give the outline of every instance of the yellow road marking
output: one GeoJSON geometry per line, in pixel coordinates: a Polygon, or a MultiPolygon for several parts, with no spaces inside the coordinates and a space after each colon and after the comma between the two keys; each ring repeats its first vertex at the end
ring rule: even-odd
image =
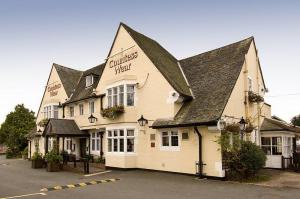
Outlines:
{"type": "Polygon", "coordinates": [[[88,184],[84,183],[79,183],[80,186],[86,186],[88,184]]]}
{"type": "Polygon", "coordinates": [[[97,184],[97,183],[98,182],[94,181],[89,182],[94,185],[97,184]]]}
{"type": "Polygon", "coordinates": [[[63,188],[60,186],[55,186],[54,189],[57,190],[61,190],[63,188]]]}

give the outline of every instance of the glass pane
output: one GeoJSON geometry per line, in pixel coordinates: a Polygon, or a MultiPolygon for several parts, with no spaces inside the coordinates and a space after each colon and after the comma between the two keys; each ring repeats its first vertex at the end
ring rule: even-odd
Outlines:
{"type": "Polygon", "coordinates": [[[133,93],[134,91],[134,85],[127,85],[127,93],[133,93]]]}
{"type": "Polygon", "coordinates": [[[116,106],[117,104],[117,95],[114,95],[113,98],[113,106],[116,106]]]}
{"type": "Polygon", "coordinates": [[[114,87],[113,90],[113,94],[117,94],[117,87],[114,87]]]}
{"type": "Polygon", "coordinates": [[[164,136],[168,136],[168,132],[162,132],[163,137],[164,136]]]}
{"type": "Polygon", "coordinates": [[[114,152],[118,152],[118,139],[113,139],[113,150],[114,152]]]}
{"type": "Polygon", "coordinates": [[[269,137],[262,137],[261,140],[261,145],[271,145],[271,138],[269,137]]]}
{"type": "Polygon", "coordinates": [[[124,139],[120,139],[119,141],[120,143],[120,152],[124,152],[124,139]]]}
{"type": "Polygon", "coordinates": [[[119,105],[124,105],[124,93],[120,93],[119,96],[119,105]]]}
{"type": "Polygon", "coordinates": [[[112,94],[112,90],[110,89],[108,89],[108,95],[111,95],[112,94]]]}
{"type": "Polygon", "coordinates": [[[124,130],[120,130],[120,135],[118,136],[124,136],[124,130]]]}
{"type": "Polygon", "coordinates": [[[282,145],[281,138],[282,137],[272,137],[272,145],[280,145],[281,146],[282,145]]]}
{"type": "Polygon", "coordinates": [[[134,94],[132,93],[127,93],[127,106],[133,106],[134,104],[134,94]]]}
{"type": "Polygon", "coordinates": [[[169,146],[169,137],[167,136],[163,136],[162,139],[162,146],[169,146]]]}
{"type": "Polygon", "coordinates": [[[108,139],[108,152],[112,152],[112,139],[108,139]]]}
{"type": "Polygon", "coordinates": [[[110,96],[108,96],[108,107],[112,107],[112,97],[110,96]]]}
{"type": "Polygon", "coordinates": [[[92,133],[92,138],[96,137],[95,136],[95,133],[92,133]]]}
{"type": "Polygon", "coordinates": [[[127,136],[134,136],[134,130],[127,130],[127,136]]]}
{"type": "Polygon", "coordinates": [[[94,152],[95,148],[95,140],[93,138],[92,143],[92,149],[94,152]]]}
{"type": "Polygon", "coordinates": [[[110,131],[108,131],[108,137],[111,137],[112,136],[112,132],[110,131]]]}
{"type": "Polygon", "coordinates": [[[282,153],[282,147],[280,146],[272,146],[272,155],[281,155],[282,153]]]}
{"type": "Polygon", "coordinates": [[[96,141],[96,150],[99,151],[100,149],[100,140],[98,138],[96,141]]]}
{"type": "Polygon", "coordinates": [[[118,131],[116,130],[114,130],[114,136],[117,137],[118,135],[118,131]]]}
{"type": "Polygon", "coordinates": [[[178,135],[178,132],[177,131],[173,131],[172,130],[171,135],[178,135]]]}
{"type": "Polygon", "coordinates": [[[129,138],[131,139],[127,139],[127,152],[134,152],[134,138],[129,138]]]}
{"type": "Polygon", "coordinates": [[[266,155],[271,155],[271,146],[262,146],[262,150],[264,151],[266,155]]]}
{"type": "Polygon", "coordinates": [[[123,93],[124,91],[124,85],[120,85],[119,88],[119,92],[123,93]]]}
{"type": "Polygon", "coordinates": [[[179,146],[178,141],[178,136],[171,136],[171,146],[179,146]]]}

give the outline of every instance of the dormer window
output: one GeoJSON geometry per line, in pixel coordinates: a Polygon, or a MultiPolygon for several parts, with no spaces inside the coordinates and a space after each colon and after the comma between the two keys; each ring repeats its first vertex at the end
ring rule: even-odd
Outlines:
{"type": "Polygon", "coordinates": [[[93,75],[90,75],[86,76],[86,87],[89,87],[93,85],[93,81],[94,81],[93,75]]]}

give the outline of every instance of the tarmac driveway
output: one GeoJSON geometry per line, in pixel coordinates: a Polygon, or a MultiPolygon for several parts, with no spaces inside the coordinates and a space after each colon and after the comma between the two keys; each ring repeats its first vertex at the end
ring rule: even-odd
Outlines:
{"type": "Polygon", "coordinates": [[[23,195],[19,198],[70,198],[74,199],[81,198],[86,198],[137,199],[151,199],[155,198],[168,199],[198,198],[221,199],[260,198],[264,199],[291,198],[299,198],[300,194],[300,189],[290,188],[285,187],[277,188],[226,182],[214,180],[198,180],[191,176],[173,174],[157,172],[152,172],[136,170],[130,171],[113,171],[109,173],[88,177],[76,173],[66,172],[49,173],[42,169],[35,170],[30,168],[30,162],[23,160],[0,160],[0,197],[13,197],[23,195]],[[72,185],[77,183],[83,186],[58,190],[43,192],[39,191],[43,188],[54,187],[62,188],[59,186],[72,185]],[[104,183],[96,183],[93,185],[85,182],[100,182],[104,179],[120,179],[120,180],[104,183]],[[38,195],[25,196],[32,193],[38,195]]]}

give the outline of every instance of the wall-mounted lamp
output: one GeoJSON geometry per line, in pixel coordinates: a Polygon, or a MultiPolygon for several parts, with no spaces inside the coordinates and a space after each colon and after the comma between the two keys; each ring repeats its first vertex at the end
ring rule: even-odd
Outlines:
{"type": "Polygon", "coordinates": [[[97,120],[98,119],[91,114],[88,118],[89,122],[91,123],[95,123],[97,120]]]}
{"type": "Polygon", "coordinates": [[[142,117],[137,120],[140,126],[146,126],[144,125],[148,124],[148,120],[143,117],[143,115],[140,116],[142,117]]]}

